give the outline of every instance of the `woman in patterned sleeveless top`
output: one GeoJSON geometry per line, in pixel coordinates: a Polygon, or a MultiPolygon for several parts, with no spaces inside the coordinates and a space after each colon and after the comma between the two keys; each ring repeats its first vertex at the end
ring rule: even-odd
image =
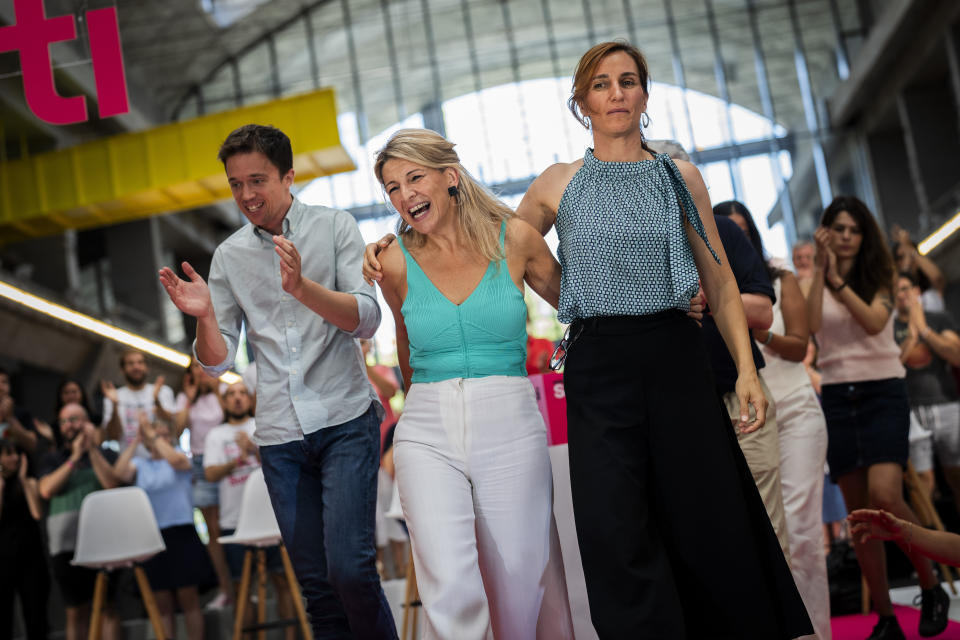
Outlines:
{"type": "Polygon", "coordinates": [[[644,140],[649,75],[645,59],[636,48],[623,41],[597,44],[580,59],[568,104],[575,117],[592,131],[594,147],[582,160],[550,166],[530,185],[517,214],[545,234],[555,224],[560,238],[561,286],[560,319],[572,322],[565,373],[572,494],[592,620],[601,638],[793,638],[813,631],[727,415],[719,403],[699,328],[682,313],[699,276],[715,319],[737,367],[736,391],[741,409],[736,429],[749,432],[763,426],[766,403],[753,362],[747,325],[739,293],[717,233],[706,188],[695,165],[653,153],[644,140]]]}
{"type": "Polygon", "coordinates": [[[561,640],[573,637],[557,535],[552,516],[552,476],[545,429],[526,370],[526,307],[523,297],[524,282],[554,306],[559,292],[560,269],[542,237],[475,181],[461,165],[453,144],[433,131],[408,129],[396,132],[378,154],[374,170],[393,206],[400,214],[399,239],[380,255],[384,273],[379,285],[395,319],[399,361],[407,391],[406,403],[394,436],[394,459],[401,504],[409,528],[428,638],[480,640],[492,634],[498,638],[561,640]]]}

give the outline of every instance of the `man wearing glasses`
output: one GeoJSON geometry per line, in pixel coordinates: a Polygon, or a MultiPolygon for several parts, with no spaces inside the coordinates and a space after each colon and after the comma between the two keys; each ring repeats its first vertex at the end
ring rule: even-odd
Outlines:
{"type": "MultiPolygon", "coordinates": [[[[47,454],[40,463],[38,489],[42,498],[49,501],[47,527],[53,576],[61,590],[66,607],[67,636],[77,638],[83,637],[87,628],[96,575],[96,570],[71,565],[76,543],[80,504],[86,495],[98,490],[119,486],[111,469],[116,457],[115,452],[102,450],[97,445],[99,434],[80,404],[67,404],[61,409],[58,418],[63,440],[63,447],[47,454]]],[[[119,623],[114,609],[108,604],[104,611],[103,636],[108,640],[119,637],[119,623]]],[[[108,593],[107,603],[115,599],[108,593]]]]}

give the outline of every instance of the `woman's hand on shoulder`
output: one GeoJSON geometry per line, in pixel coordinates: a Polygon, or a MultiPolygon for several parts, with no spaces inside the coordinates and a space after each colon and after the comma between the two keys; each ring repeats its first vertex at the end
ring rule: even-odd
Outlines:
{"type": "Polygon", "coordinates": [[[380,250],[377,256],[380,268],[377,282],[383,291],[387,288],[396,289],[401,280],[405,281],[406,265],[402,250],[397,242],[391,242],[380,250]]]}
{"type": "Polygon", "coordinates": [[[388,233],[375,243],[367,244],[364,251],[364,257],[362,271],[364,279],[368,284],[372,285],[375,281],[379,282],[382,277],[381,266],[378,257],[383,250],[394,243],[396,237],[393,233],[388,233]]]}

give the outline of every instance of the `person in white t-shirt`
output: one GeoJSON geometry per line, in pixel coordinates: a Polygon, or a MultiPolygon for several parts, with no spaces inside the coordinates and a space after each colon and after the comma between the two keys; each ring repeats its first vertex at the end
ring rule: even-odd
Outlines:
{"type": "MultiPolygon", "coordinates": [[[[176,403],[172,389],[164,384],[164,377],[159,375],[154,383],[147,383],[148,368],[144,354],[137,350],[131,349],[123,352],[120,358],[120,367],[127,384],[118,388],[110,381],[101,381],[101,387],[104,397],[104,407],[103,424],[105,428],[105,440],[118,440],[122,451],[137,436],[139,429],[139,413],[146,412],[148,421],[153,422],[157,416],[169,420],[176,409],[176,403]]],[[[149,458],[145,448],[141,447],[137,454],[149,458]]]]}
{"type": "MultiPolygon", "coordinates": [[[[245,482],[253,471],[261,466],[259,450],[252,440],[255,429],[252,407],[252,398],[245,384],[241,381],[228,386],[223,393],[222,402],[226,422],[208,431],[204,444],[204,472],[207,481],[218,483],[220,510],[219,524],[222,535],[232,535],[238,524],[245,482]]],[[[273,576],[278,596],[278,612],[281,618],[289,619],[294,616],[293,602],[283,572],[282,562],[278,547],[270,547],[267,551],[267,568],[273,576]]],[[[246,546],[234,544],[225,544],[223,549],[232,579],[236,582],[240,580],[246,546]]],[[[287,640],[295,638],[295,628],[287,627],[287,640]]],[[[253,606],[248,606],[246,610],[249,617],[253,615],[253,606]]]]}

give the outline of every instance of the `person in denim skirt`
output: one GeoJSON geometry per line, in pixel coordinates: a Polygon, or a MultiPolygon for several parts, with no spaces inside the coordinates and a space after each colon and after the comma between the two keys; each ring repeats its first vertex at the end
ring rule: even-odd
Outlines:
{"type": "MultiPolygon", "coordinates": [[[[810,324],[820,348],[819,363],[822,376],[822,404],[827,423],[828,437],[827,459],[832,479],[841,487],[848,512],[868,507],[888,511],[900,518],[919,525],[916,515],[903,499],[903,474],[908,458],[909,405],[900,350],[894,339],[893,291],[896,267],[882,234],[866,204],[854,197],[840,195],[826,207],[815,235],[816,249],[814,275],[806,303],[810,324]]],[[[880,541],[853,537],[854,549],[880,620],[868,640],[892,640],[904,638],[891,604],[884,551],[880,541]]],[[[924,637],[936,635],[946,629],[949,598],[937,581],[930,561],[908,545],[901,545],[917,572],[923,598],[919,632],[924,637]]]]}

